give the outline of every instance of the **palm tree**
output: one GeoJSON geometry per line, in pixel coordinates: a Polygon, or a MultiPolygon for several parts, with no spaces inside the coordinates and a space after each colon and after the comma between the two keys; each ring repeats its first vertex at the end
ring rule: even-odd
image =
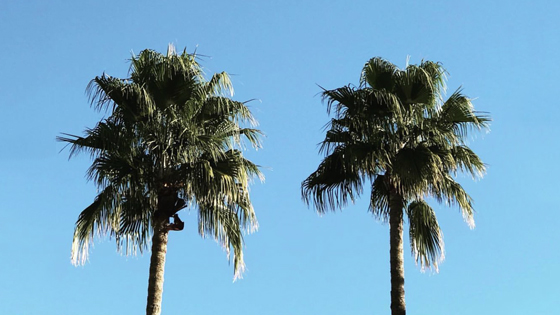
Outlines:
{"type": "Polygon", "coordinates": [[[466,134],[473,129],[482,129],[488,127],[489,117],[475,111],[469,99],[458,90],[444,101],[445,79],[446,73],[441,64],[427,61],[401,69],[380,58],[373,58],[367,62],[362,70],[359,88],[350,85],[332,90],[323,90],[323,99],[327,101],[328,113],[334,112],[334,117],[326,127],[326,136],[319,149],[326,156],[316,170],[302,183],[302,195],[305,202],[314,206],[319,213],[344,207],[362,193],[364,185],[370,185],[371,191],[369,211],[381,221],[390,222],[391,308],[393,315],[406,314],[404,293],[403,232],[404,214],[408,218],[411,249],[417,263],[424,267],[437,269],[437,264],[443,259],[444,247],[442,234],[433,209],[426,201],[429,197],[441,203],[458,206],[469,227],[474,227],[472,199],[453,177],[459,171],[470,173],[474,178],[481,177],[485,171],[485,164],[465,143],[466,134]]]}
{"type": "Polygon", "coordinates": [[[257,166],[243,157],[242,150],[247,142],[256,148],[260,146],[260,131],[252,128],[243,128],[243,124],[257,124],[245,103],[234,101],[228,97],[234,94],[227,73],[214,74],[209,81],[205,79],[195,54],[176,53],[174,47],[170,45],[166,56],[151,50],[145,50],[131,59],[130,77],[125,79],[115,78],[104,74],[92,80],[88,87],[92,104],[96,109],[109,111],[110,115],[80,136],[65,134],[57,139],[71,145],[70,156],[83,151],[90,153],[94,160],[87,173],[100,190],[92,204],[82,211],[76,223],[72,249],[73,264],[83,264],[87,258],[89,246],[95,236],[109,235],[115,238],[118,249],[127,254],[145,250],[151,237],[151,255],[146,314],[160,314],[165,258],[169,230],[182,230],[184,224],[177,214],[183,208],[198,210],[198,231],[201,236],[211,235],[229,252],[233,249],[234,279],[240,277],[244,269],[242,231],[252,232],[258,227],[248,192],[249,181],[256,176],[262,178],[257,166]]]}

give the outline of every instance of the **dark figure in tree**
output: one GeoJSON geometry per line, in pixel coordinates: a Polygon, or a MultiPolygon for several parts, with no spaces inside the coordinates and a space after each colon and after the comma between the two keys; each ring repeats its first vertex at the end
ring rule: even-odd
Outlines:
{"type": "Polygon", "coordinates": [[[184,222],[179,218],[178,214],[175,214],[171,217],[173,217],[173,223],[169,223],[167,227],[167,230],[171,231],[171,230],[175,231],[179,231],[184,229],[184,222]]]}

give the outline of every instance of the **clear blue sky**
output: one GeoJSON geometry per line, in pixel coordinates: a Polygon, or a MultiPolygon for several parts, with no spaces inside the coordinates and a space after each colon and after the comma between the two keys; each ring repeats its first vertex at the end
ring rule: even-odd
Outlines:
{"type": "Polygon", "coordinates": [[[142,314],[145,310],[149,256],[125,257],[117,254],[113,240],[98,240],[85,267],[73,267],[69,260],[74,221],[96,194],[95,187],[83,177],[90,161],[86,155],[70,161],[55,137],[61,132],[79,133],[102,117],[90,108],[84,90],[90,80],[103,72],[123,78],[127,73],[130,54],[149,48],[165,52],[168,42],[209,57],[202,60],[208,74],[224,70],[232,74],[237,100],[259,99],[250,105],[266,136],[263,150],[246,154],[263,167],[267,182],[252,186],[252,196],[261,230],[246,237],[245,257],[248,269],[242,280],[232,283],[233,273],[221,248],[210,239],[202,240],[196,233],[196,212],[184,213],[186,230],[171,235],[168,251],[163,306],[163,314],[389,314],[390,300],[388,226],[375,221],[367,211],[367,197],[340,212],[319,217],[300,201],[300,182],[319,165],[317,143],[323,139],[322,126],[328,121],[318,85],[330,89],[358,82],[360,70],[369,57],[381,56],[400,66],[426,59],[442,62],[450,74],[448,85],[450,92],[461,86],[479,110],[489,111],[494,119],[490,133],[473,135],[471,145],[489,166],[487,177],[474,183],[465,176],[462,181],[475,200],[477,228],[470,231],[456,208],[436,207],[446,242],[446,258],[438,274],[420,271],[409,254],[405,252],[406,297],[409,314],[552,314],[557,312],[560,257],[558,195],[560,111],[558,96],[560,3],[552,1],[221,1],[0,1],[0,5],[0,314],[142,314]]]}

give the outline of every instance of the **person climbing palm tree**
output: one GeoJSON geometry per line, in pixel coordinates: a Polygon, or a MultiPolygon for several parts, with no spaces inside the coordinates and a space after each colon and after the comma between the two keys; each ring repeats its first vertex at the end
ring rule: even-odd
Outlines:
{"type": "Polygon", "coordinates": [[[240,277],[244,269],[242,232],[253,232],[257,227],[257,220],[249,196],[248,185],[251,178],[262,176],[257,166],[243,157],[242,150],[245,141],[255,147],[260,147],[260,131],[249,126],[257,124],[245,103],[232,100],[233,90],[228,76],[225,72],[214,74],[208,81],[204,77],[196,55],[184,51],[180,54],[170,45],[166,56],[152,50],[145,50],[132,58],[129,78],[121,79],[103,74],[93,79],[88,87],[93,107],[98,110],[106,110],[111,114],[81,136],[65,134],[57,139],[71,144],[70,157],[82,151],[90,153],[94,159],[87,175],[100,189],[93,203],[82,211],[77,220],[73,239],[72,260],[75,264],[85,263],[93,236],[108,234],[115,237],[118,249],[128,254],[146,249],[151,238],[151,256],[146,314],[153,315],[161,313],[164,267],[169,231],[182,231],[184,224],[176,213],[184,208],[198,212],[198,231],[201,236],[211,235],[229,252],[233,250],[234,278],[240,277]],[[170,218],[174,218],[174,223],[169,223],[170,218]]]}

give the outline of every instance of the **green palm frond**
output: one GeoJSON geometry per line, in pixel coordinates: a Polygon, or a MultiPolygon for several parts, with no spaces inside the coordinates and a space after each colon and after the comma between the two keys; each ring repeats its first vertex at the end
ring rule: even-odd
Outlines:
{"type": "Polygon", "coordinates": [[[437,155],[430,151],[428,147],[423,144],[420,144],[414,147],[406,147],[400,150],[394,158],[391,166],[392,180],[396,184],[400,194],[407,199],[421,198],[428,189],[429,183],[437,183],[444,174],[441,168],[442,162],[441,158],[437,155]]]}
{"type": "Polygon", "coordinates": [[[84,264],[88,257],[89,247],[93,242],[94,236],[103,236],[109,233],[114,235],[118,229],[115,219],[114,212],[119,208],[119,201],[115,199],[114,188],[109,186],[99,193],[92,204],[83,210],[80,214],[76,223],[72,246],[72,263],[76,265],[84,264]]]}
{"type": "Polygon", "coordinates": [[[395,73],[400,70],[393,64],[379,57],[376,57],[371,59],[367,62],[363,68],[360,79],[360,87],[364,87],[369,86],[374,88],[378,90],[393,90],[394,84],[394,79],[395,73]]]}
{"type": "Polygon", "coordinates": [[[88,86],[87,91],[90,96],[91,102],[95,109],[100,110],[107,110],[112,106],[111,110],[113,111],[112,117],[122,119],[126,122],[131,123],[150,115],[155,109],[155,103],[151,95],[140,85],[124,80],[104,75],[103,76],[94,78],[88,86]]]}
{"type": "Polygon", "coordinates": [[[465,221],[471,229],[475,227],[473,201],[460,184],[453,179],[449,174],[447,174],[441,178],[437,185],[431,185],[428,193],[441,203],[444,203],[449,206],[458,206],[465,221]]]}
{"type": "Polygon", "coordinates": [[[143,210],[155,207],[155,202],[149,199],[141,189],[132,187],[126,192],[122,194],[125,196],[120,208],[119,225],[119,229],[115,234],[115,238],[117,246],[117,250],[127,255],[134,255],[138,250],[141,254],[148,247],[152,234],[152,229],[151,225],[152,219],[152,212],[143,210]]]}
{"type": "Polygon", "coordinates": [[[352,130],[363,133],[377,129],[393,129],[394,123],[402,123],[402,104],[399,98],[390,91],[365,88],[359,89],[349,86],[333,90],[323,90],[323,100],[327,102],[327,111],[329,114],[333,111],[336,118],[342,122],[345,122],[344,126],[352,130]]]}
{"type": "Polygon", "coordinates": [[[482,178],[486,171],[486,166],[478,156],[468,147],[463,145],[459,145],[454,147],[450,149],[450,155],[453,159],[455,163],[456,169],[466,172],[472,175],[473,178],[482,178]]]}
{"type": "Polygon", "coordinates": [[[198,171],[190,170],[205,179],[203,185],[198,185],[193,192],[199,208],[199,232],[202,236],[211,235],[226,249],[229,258],[230,248],[233,249],[233,254],[235,278],[239,278],[244,270],[243,253],[242,254],[243,231],[250,233],[256,231],[258,225],[255,213],[251,205],[248,190],[248,183],[253,176],[262,176],[257,166],[242,157],[241,152],[236,150],[231,150],[218,161],[200,164],[198,171]]]}
{"type": "Polygon", "coordinates": [[[443,235],[440,229],[434,210],[423,200],[415,200],[408,205],[406,211],[409,221],[409,234],[412,253],[417,263],[423,268],[433,268],[437,271],[439,263],[443,261],[444,257],[444,248],[443,235]]]}
{"type": "Polygon", "coordinates": [[[230,259],[230,252],[233,248],[234,274],[234,280],[242,277],[245,266],[242,249],[243,241],[243,237],[239,219],[235,212],[223,204],[216,204],[208,206],[203,203],[199,203],[199,234],[204,237],[208,234],[212,236],[226,251],[228,260],[230,259]]]}
{"type": "Polygon", "coordinates": [[[410,65],[404,70],[398,72],[397,81],[395,92],[407,107],[412,106],[414,110],[415,105],[420,105],[424,108],[429,108],[436,104],[436,100],[437,96],[433,80],[433,79],[421,66],[410,65]]]}
{"type": "Polygon", "coordinates": [[[222,95],[226,97],[233,97],[233,87],[229,75],[224,72],[220,72],[222,73],[217,73],[213,75],[206,85],[207,90],[206,93],[208,95],[222,95]]]}
{"type": "Polygon", "coordinates": [[[474,111],[474,109],[470,99],[465,96],[461,93],[461,89],[459,89],[453,93],[442,106],[441,110],[438,114],[436,119],[438,127],[451,129],[459,141],[453,143],[464,144],[463,140],[469,131],[474,130],[487,129],[491,120],[487,114],[474,111]]]}
{"type": "Polygon", "coordinates": [[[319,213],[324,213],[329,210],[333,211],[338,208],[345,207],[349,201],[354,202],[356,196],[362,192],[362,188],[363,175],[353,160],[347,160],[343,150],[337,150],[328,156],[322,161],[317,170],[308,177],[302,184],[302,198],[308,204],[313,203],[316,209],[319,213]]]}
{"type": "Polygon", "coordinates": [[[199,118],[206,120],[213,121],[220,121],[224,119],[228,119],[237,124],[247,124],[250,126],[256,126],[257,123],[246,104],[247,103],[235,101],[228,98],[221,96],[204,97],[203,104],[199,118]]]}
{"type": "Polygon", "coordinates": [[[374,180],[372,184],[371,194],[370,199],[369,211],[379,220],[386,223],[389,222],[389,200],[390,190],[386,183],[386,177],[383,175],[378,175],[374,180]]]}
{"type": "Polygon", "coordinates": [[[123,139],[127,137],[125,129],[111,121],[105,120],[98,123],[95,128],[89,128],[85,130],[85,136],[84,137],[63,133],[64,136],[58,136],[57,141],[65,142],[71,145],[70,150],[70,158],[75,155],[82,152],[90,153],[91,158],[92,157],[98,156],[101,152],[115,149],[123,139]]]}
{"type": "Polygon", "coordinates": [[[444,95],[443,95],[446,91],[447,72],[441,63],[432,61],[422,60],[419,67],[424,70],[431,79],[431,84],[433,87],[434,92],[438,101],[442,99],[444,95]]]}

